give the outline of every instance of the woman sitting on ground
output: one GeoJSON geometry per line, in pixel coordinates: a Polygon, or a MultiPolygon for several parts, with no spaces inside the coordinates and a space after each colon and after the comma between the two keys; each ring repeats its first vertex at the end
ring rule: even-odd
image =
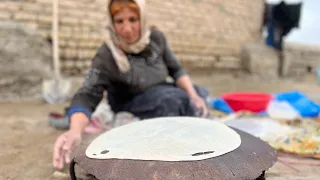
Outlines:
{"type": "Polygon", "coordinates": [[[107,0],[109,20],[110,24],[104,34],[105,41],[99,49],[92,61],[92,65],[86,78],[83,87],[77,92],[72,101],[68,114],[70,121],[70,129],[59,137],[55,145],[53,163],[56,168],[63,168],[65,162],[70,163],[70,154],[75,144],[80,138],[83,131],[88,124],[91,114],[103,98],[103,91],[107,91],[107,98],[112,110],[116,113],[122,111],[130,112],[141,119],[168,116],[207,116],[207,108],[204,100],[208,94],[207,91],[192,84],[189,77],[182,68],[177,58],[170,48],[163,33],[156,29],[147,27],[145,13],[145,0],[107,0]],[[169,75],[172,77],[175,83],[168,83],[166,80],[169,75]]]}

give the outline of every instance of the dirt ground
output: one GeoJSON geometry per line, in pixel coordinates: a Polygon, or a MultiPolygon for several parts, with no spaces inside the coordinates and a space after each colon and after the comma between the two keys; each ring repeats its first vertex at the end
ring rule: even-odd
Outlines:
{"type": "MultiPolygon", "coordinates": [[[[36,180],[53,179],[52,175],[56,171],[52,165],[52,157],[53,145],[57,136],[63,132],[59,131],[49,126],[47,117],[48,113],[54,111],[62,113],[64,107],[69,104],[50,105],[39,101],[31,102],[5,103],[0,104],[0,118],[2,122],[0,129],[0,179],[9,180],[13,179],[36,180]]],[[[320,87],[313,76],[292,80],[280,80],[272,81],[267,79],[263,80],[247,77],[236,78],[228,75],[206,74],[205,76],[201,75],[193,75],[193,81],[198,84],[206,86],[210,91],[212,95],[216,96],[223,92],[238,91],[250,91],[273,92],[292,90],[300,90],[316,100],[320,99],[320,87]]],[[[267,173],[268,179],[278,180],[293,179],[320,179],[320,171],[315,170],[320,166],[294,165],[292,168],[279,162],[267,173]]],[[[298,162],[305,162],[301,160],[298,162]]]]}

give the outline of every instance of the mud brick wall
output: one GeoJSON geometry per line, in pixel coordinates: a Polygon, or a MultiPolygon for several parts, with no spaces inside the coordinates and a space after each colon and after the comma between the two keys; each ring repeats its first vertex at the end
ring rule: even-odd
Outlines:
{"type": "MultiPolygon", "coordinates": [[[[204,67],[213,69],[236,68],[240,67],[239,54],[240,44],[247,43],[256,42],[260,40],[260,27],[262,16],[263,0],[176,0],[172,1],[156,0],[147,0],[149,18],[149,22],[157,27],[165,33],[173,49],[186,67],[204,67]]],[[[105,14],[105,0],[60,0],[59,16],[60,42],[62,66],[62,70],[65,75],[78,75],[84,73],[90,65],[90,61],[102,41],[100,34],[101,24],[105,14]]],[[[2,0],[0,3],[0,20],[14,20],[23,23],[26,27],[37,30],[41,33],[43,37],[49,40],[51,35],[52,11],[52,0],[2,0]]]]}
{"type": "Polygon", "coordinates": [[[285,45],[285,49],[284,53],[285,57],[289,60],[288,76],[301,76],[310,73],[316,73],[317,69],[320,68],[320,46],[307,45],[290,43],[285,45]]]}

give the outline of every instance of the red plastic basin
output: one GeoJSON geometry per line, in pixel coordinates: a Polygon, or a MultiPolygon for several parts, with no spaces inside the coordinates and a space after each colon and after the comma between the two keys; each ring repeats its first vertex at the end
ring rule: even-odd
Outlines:
{"type": "Polygon", "coordinates": [[[225,101],[235,112],[244,110],[253,112],[257,113],[258,112],[265,111],[269,103],[273,98],[273,96],[269,94],[265,93],[243,92],[237,92],[235,93],[226,93],[221,96],[225,101]]]}

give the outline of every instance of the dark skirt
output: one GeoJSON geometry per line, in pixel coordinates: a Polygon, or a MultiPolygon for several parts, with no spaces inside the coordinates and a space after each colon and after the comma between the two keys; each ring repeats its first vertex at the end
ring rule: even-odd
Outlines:
{"type": "MultiPolygon", "coordinates": [[[[175,86],[174,84],[162,84],[153,87],[140,94],[137,95],[128,101],[126,102],[122,101],[123,97],[116,97],[120,95],[108,94],[108,100],[112,110],[116,113],[122,111],[130,112],[141,119],[145,119],[158,117],[175,116],[199,116],[200,113],[194,105],[189,97],[184,90],[175,86]]],[[[205,100],[209,96],[209,92],[205,89],[201,87],[194,85],[194,87],[199,96],[205,100]]]]}

